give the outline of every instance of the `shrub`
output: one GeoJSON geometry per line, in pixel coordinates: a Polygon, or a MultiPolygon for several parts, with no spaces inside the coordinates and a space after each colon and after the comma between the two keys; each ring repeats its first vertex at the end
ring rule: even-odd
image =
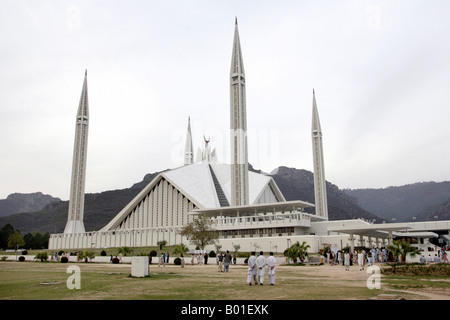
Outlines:
{"type": "Polygon", "coordinates": [[[36,254],[35,259],[40,259],[41,261],[42,262],[47,261],[48,257],[47,253],[45,252],[38,252],[40,253],[36,254]]]}
{"type": "Polygon", "coordinates": [[[28,254],[27,250],[23,250],[22,253],[22,255],[27,255],[28,254]]]}
{"type": "Polygon", "coordinates": [[[68,262],[68,258],[64,256],[62,257],[61,258],[60,262],[63,263],[67,263],[68,262]]]}
{"type": "Polygon", "coordinates": [[[80,251],[77,255],[77,261],[85,260],[85,263],[90,262],[88,261],[94,259],[95,255],[95,253],[90,251],[84,251],[86,252],[80,251]]]}
{"type": "Polygon", "coordinates": [[[154,250],[152,250],[149,255],[151,256],[149,257],[153,257],[157,256],[157,252],[154,250]]]}
{"type": "Polygon", "coordinates": [[[115,257],[112,259],[112,263],[115,264],[119,264],[120,261],[119,260],[117,257],[115,257]]]}
{"type": "Polygon", "coordinates": [[[174,259],[174,264],[177,265],[181,265],[181,258],[178,257],[174,259]]]}
{"type": "Polygon", "coordinates": [[[441,264],[437,263],[437,264],[424,265],[410,264],[391,264],[390,267],[386,267],[381,269],[382,274],[410,275],[429,276],[450,276],[450,265],[446,264],[441,264]]]}
{"type": "Polygon", "coordinates": [[[102,250],[100,254],[102,256],[106,256],[107,254],[105,250],[102,250]]]}
{"type": "Polygon", "coordinates": [[[58,256],[61,256],[64,252],[65,251],[61,250],[58,252],[58,256]]]}
{"type": "Polygon", "coordinates": [[[25,257],[24,256],[20,256],[18,259],[18,261],[22,262],[25,261],[25,257]]]}
{"type": "Polygon", "coordinates": [[[81,261],[84,257],[84,253],[83,251],[79,251],[77,255],[77,261],[81,261]]]}
{"type": "Polygon", "coordinates": [[[212,249],[209,254],[209,257],[213,258],[216,257],[216,254],[212,249]]]}

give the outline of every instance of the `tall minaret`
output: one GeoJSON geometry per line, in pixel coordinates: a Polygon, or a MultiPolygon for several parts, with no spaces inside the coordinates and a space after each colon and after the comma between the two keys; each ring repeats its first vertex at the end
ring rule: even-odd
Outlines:
{"type": "Polygon", "coordinates": [[[193,145],[192,140],[192,136],[190,122],[190,116],[188,119],[188,123],[186,141],[185,146],[184,161],[184,165],[194,164],[192,163],[194,163],[193,159],[194,159],[193,145]]]}
{"type": "Polygon", "coordinates": [[[231,206],[247,205],[249,202],[248,177],[248,161],[247,138],[246,103],[245,82],[245,75],[238,30],[237,17],[235,23],[235,28],[230,75],[230,120],[231,142],[231,206]]]}
{"type": "Polygon", "coordinates": [[[84,212],[85,185],[86,169],[87,148],[89,116],[88,105],[87,72],[86,71],[80,100],[76,120],[76,126],[73,158],[71,182],[70,200],[69,204],[68,219],[64,232],[65,234],[81,233],[85,232],[83,220],[84,212]]]}
{"type": "Polygon", "coordinates": [[[316,102],[315,93],[313,89],[313,104],[312,127],[312,138],[313,156],[314,178],[315,202],[315,207],[316,215],[326,218],[328,221],[328,210],[327,199],[326,186],[323,154],[322,135],[318,112],[316,102]]]}

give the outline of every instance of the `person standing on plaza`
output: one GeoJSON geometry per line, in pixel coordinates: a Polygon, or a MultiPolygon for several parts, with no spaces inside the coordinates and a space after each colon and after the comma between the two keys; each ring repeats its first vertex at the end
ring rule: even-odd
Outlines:
{"type": "Polygon", "coordinates": [[[251,255],[248,260],[248,272],[247,281],[248,285],[252,285],[252,278],[254,281],[255,285],[257,285],[258,284],[256,276],[256,259],[255,252],[251,252],[251,255]]]}
{"type": "Polygon", "coordinates": [[[274,285],[275,283],[275,279],[276,263],[276,259],[273,255],[273,252],[270,252],[270,256],[267,259],[268,272],[269,282],[270,285],[274,285]]]}
{"type": "Polygon", "coordinates": [[[264,281],[265,274],[266,270],[266,259],[263,255],[263,251],[261,251],[260,254],[256,260],[257,276],[258,281],[260,285],[263,285],[264,281]]]}
{"type": "Polygon", "coordinates": [[[223,272],[223,263],[224,257],[222,251],[218,256],[217,258],[218,262],[218,272],[223,272]]]}

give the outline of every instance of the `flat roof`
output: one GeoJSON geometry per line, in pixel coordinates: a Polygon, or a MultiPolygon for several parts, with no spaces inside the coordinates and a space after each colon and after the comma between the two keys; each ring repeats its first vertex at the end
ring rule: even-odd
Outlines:
{"type": "Polygon", "coordinates": [[[388,224],[367,224],[360,226],[331,227],[328,228],[328,231],[332,232],[336,232],[352,234],[374,237],[383,238],[388,238],[389,232],[398,231],[405,231],[411,228],[408,223],[390,223],[388,224]]]}
{"type": "Polygon", "coordinates": [[[238,206],[231,206],[215,208],[205,209],[195,209],[187,214],[193,215],[204,214],[212,216],[219,215],[228,215],[228,216],[237,214],[242,215],[252,215],[256,213],[277,212],[289,211],[311,207],[315,205],[305,201],[296,200],[294,201],[290,201],[271,203],[256,204],[252,205],[238,206]]]}
{"type": "Polygon", "coordinates": [[[375,237],[387,237],[389,232],[407,232],[411,234],[412,237],[414,234],[418,235],[418,232],[431,232],[439,230],[450,230],[450,220],[445,220],[443,221],[432,221],[414,222],[394,223],[372,224],[366,224],[358,226],[343,226],[329,227],[327,231],[334,232],[338,232],[352,234],[375,237]]]}
{"type": "Polygon", "coordinates": [[[385,232],[393,231],[397,231],[411,229],[411,227],[407,224],[409,223],[390,223],[388,224],[369,224],[361,226],[352,226],[336,227],[332,227],[328,228],[328,231],[348,233],[364,232],[368,232],[376,230],[377,231],[387,231],[385,232]]]}
{"type": "Polygon", "coordinates": [[[433,232],[396,232],[393,234],[397,237],[407,237],[428,238],[435,238],[439,237],[439,235],[433,232]]]}

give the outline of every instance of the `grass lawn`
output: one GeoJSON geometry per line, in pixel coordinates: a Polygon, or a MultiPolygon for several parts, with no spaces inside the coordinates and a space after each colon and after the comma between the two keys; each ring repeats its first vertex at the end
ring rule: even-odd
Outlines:
{"type": "Polygon", "coordinates": [[[370,275],[355,268],[347,272],[340,266],[277,266],[277,278],[275,286],[268,285],[267,274],[264,286],[246,286],[247,267],[243,265],[232,265],[228,273],[218,272],[216,264],[187,266],[183,267],[172,265],[161,267],[150,265],[150,276],[145,278],[131,278],[131,264],[71,263],[66,264],[51,262],[24,262],[2,261],[0,265],[0,300],[7,300],[213,300],[363,300],[385,293],[399,293],[407,299],[433,299],[429,292],[450,296],[450,284],[447,277],[435,277],[431,278],[415,276],[382,276],[381,289],[367,289],[366,280],[370,275]],[[79,265],[81,278],[81,289],[68,289],[66,281],[73,274],[65,272],[70,265],[79,265]],[[426,290],[425,294],[419,295],[426,290]]]}

